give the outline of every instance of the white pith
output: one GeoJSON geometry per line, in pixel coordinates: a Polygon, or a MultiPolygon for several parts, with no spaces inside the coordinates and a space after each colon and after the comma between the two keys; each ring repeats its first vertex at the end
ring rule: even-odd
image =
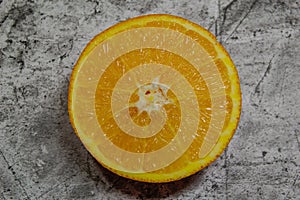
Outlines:
{"type": "Polygon", "coordinates": [[[168,98],[167,94],[169,89],[169,87],[161,83],[159,83],[159,78],[155,78],[150,84],[139,86],[137,94],[139,96],[139,100],[132,105],[138,109],[138,114],[142,113],[144,110],[149,116],[152,111],[157,111],[161,110],[164,105],[168,104],[173,103],[172,99],[168,98]]]}

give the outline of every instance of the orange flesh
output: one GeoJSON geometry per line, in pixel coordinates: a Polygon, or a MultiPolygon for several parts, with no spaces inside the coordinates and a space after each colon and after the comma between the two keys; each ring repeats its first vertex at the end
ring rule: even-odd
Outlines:
{"type": "MultiPolygon", "coordinates": [[[[211,163],[223,152],[233,135],[238,123],[241,107],[241,96],[238,75],[233,63],[224,48],[218,43],[213,35],[199,26],[179,17],[167,15],[150,15],[136,18],[120,23],[98,35],[91,41],[83,52],[74,68],[71,79],[69,94],[69,110],[71,122],[77,134],[91,154],[106,168],[122,176],[136,180],[150,182],[167,182],[177,180],[190,175],[202,169],[211,163]],[[125,74],[144,64],[150,64],[168,66],[180,73],[193,88],[198,102],[199,120],[197,131],[193,136],[192,142],[187,149],[178,159],[166,166],[156,170],[146,171],[132,171],[117,167],[118,163],[104,156],[99,150],[103,141],[100,136],[96,126],[101,127],[104,135],[112,144],[128,152],[145,154],[158,151],[174,140],[181,124],[183,111],[179,100],[173,90],[168,90],[166,98],[172,100],[162,106],[166,120],[161,130],[151,137],[141,138],[130,135],[120,128],[114,118],[114,114],[111,106],[113,93],[117,83],[125,74]],[[204,49],[203,53],[197,52],[200,56],[200,61],[204,67],[199,68],[193,65],[193,61],[189,60],[178,54],[162,48],[144,47],[127,52],[115,58],[105,68],[99,79],[93,79],[94,74],[98,73],[92,66],[102,61],[93,54],[103,42],[112,38],[119,33],[146,27],[172,30],[185,35],[204,49]],[[218,109],[225,112],[222,122],[217,123],[218,109]],[[222,85],[218,86],[214,79],[221,79],[222,85]],[[86,111],[95,108],[95,116],[86,111]],[[223,88],[223,93],[216,92],[219,86],[223,88]],[[96,88],[94,95],[93,94],[92,86],[96,88]],[[95,118],[98,123],[95,126],[95,118]],[[92,106],[90,102],[95,102],[92,106]],[[213,63],[209,62],[211,58],[213,63]]],[[[136,106],[128,106],[130,116],[134,123],[141,127],[146,127],[152,122],[148,112],[140,112],[136,106]]],[[[128,104],[133,105],[139,101],[138,88],[131,94],[128,104]]],[[[145,95],[154,95],[154,91],[145,91],[145,95]]],[[[174,85],[180,79],[174,78],[174,85]]],[[[173,42],[175,47],[176,50],[176,42],[173,42]]],[[[186,49],[187,53],[191,49],[186,49]]]]}

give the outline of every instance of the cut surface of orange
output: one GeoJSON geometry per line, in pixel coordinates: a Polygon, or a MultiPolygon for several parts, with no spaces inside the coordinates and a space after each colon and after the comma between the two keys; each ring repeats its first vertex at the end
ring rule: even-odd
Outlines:
{"type": "Polygon", "coordinates": [[[225,150],[237,127],[241,109],[241,96],[239,80],[237,71],[229,55],[212,34],[200,26],[180,17],[163,14],[155,14],[133,18],[115,25],[96,36],[86,47],[79,58],[75,66],[70,80],[69,95],[69,110],[70,120],[77,135],[94,158],[105,167],[118,175],[139,181],[150,182],[166,182],[178,180],[193,174],[207,166],[217,158],[225,150]]]}

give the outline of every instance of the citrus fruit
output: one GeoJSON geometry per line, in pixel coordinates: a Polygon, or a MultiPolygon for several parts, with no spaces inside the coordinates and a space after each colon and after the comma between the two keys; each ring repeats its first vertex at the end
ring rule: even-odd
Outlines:
{"type": "Polygon", "coordinates": [[[228,144],[236,129],[239,119],[241,107],[241,97],[239,81],[237,71],[230,57],[226,51],[213,35],[200,26],[180,17],[163,14],[157,14],[137,17],[117,24],[97,35],[84,49],[75,66],[70,80],[69,95],[69,110],[70,120],[77,135],[94,158],[105,167],[118,175],[139,181],[150,182],[167,182],[177,180],[193,174],[207,166],[221,154],[228,144]]]}

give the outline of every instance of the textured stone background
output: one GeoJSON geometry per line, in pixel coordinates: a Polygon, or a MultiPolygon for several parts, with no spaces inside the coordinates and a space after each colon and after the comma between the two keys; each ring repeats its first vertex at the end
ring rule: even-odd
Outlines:
{"type": "Polygon", "coordinates": [[[247,0],[243,1],[213,0],[198,1],[194,0],[150,0],[140,1],[136,0],[104,1],[83,0],[69,1],[42,1],[0,0],[0,150],[0,199],[133,199],[158,198],[181,199],[300,199],[300,50],[300,2],[296,0],[285,1],[269,0],[247,0]],[[110,26],[125,19],[147,13],[169,13],[184,17],[205,27],[215,34],[229,52],[239,71],[243,96],[243,110],[239,127],[227,150],[209,167],[193,176],[177,182],[165,184],[151,184],[141,183],[121,178],[102,168],[88,153],[74,134],[69,122],[67,111],[67,97],[69,78],[73,66],[84,47],[95,35],[110,26]]]}

